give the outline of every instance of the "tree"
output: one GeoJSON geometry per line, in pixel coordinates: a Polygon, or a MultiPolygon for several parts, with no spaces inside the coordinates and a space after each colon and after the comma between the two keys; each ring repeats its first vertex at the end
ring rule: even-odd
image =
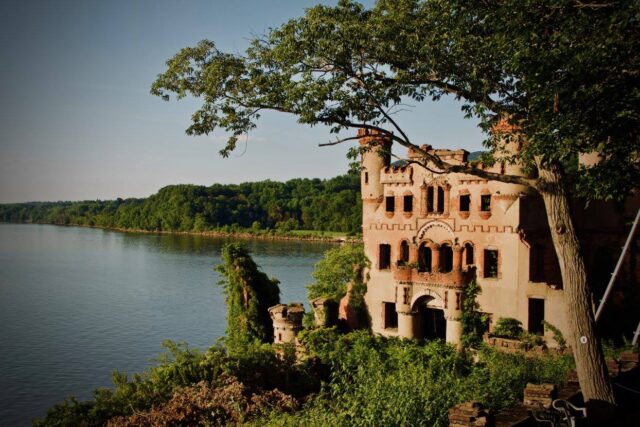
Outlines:
{"type": "Polygon", "coordinates": [[[258,342],[269,343],[273,338],[273,324],[268,312],[269,307],[279,304],[280,300],[279,296],[280,292],[277,279],[270,278],[263,272],[259,268],[250,255],[247,249],[241,245],[236,243],[225,244],[222,250],[222,263],[216,268],[222,275],[220,283],[223,287],[226,298],[227,312],[227,324],[226,339],[227,347],[230,351],[245,349],[246,345],[258,342]]]}
{"type": "MultiPolygon", "coordinates": [[[[581,388],[592,416],[605,415],[615,402],[594,325],[583,258],[571,215],[568,192],[587,201],[595,199],[621,200],[633,192],[640,182],[639,135],[639,5],[631,0],[593,3],[574,0],[501,0],[490,2],[443,0],[379,0],[370,11],[354,1],[343,0],[335,7],[317,6],[307,10],[306,14],[254,39],[244,55],[224,54],[209,40],[184,49],[167,62],[168,69],[152,85],[152,93],[169,100],[169,95],[201,97],[203,102],[186,133],[204,135],[219,127],[231,134],[221,154],[228,157],[239,136],[254,128],[263,109],[295,114],[302,125],[327,124],[334,135],[353,127],[379,132],[422,155],[421,165],[437,172],[458,172],[531,187],[542,196],[562,275],[571,334],[568,340],[574,351],[581,388]],[[462,101],[465,115],[478,117],[487,137],[485,143],[495,159],[506,162],[520,162],[531,171],[529,176],[502,175],[463,165],[452,165],[416,145],[397,123],[393,115],[404,101],[438,100],[448,94],[462,101]],[[601,162],[589,168],[576,167],[579,154],[598,152],[601,162]],[[515,156],[505,149],[510,142],[520,143],[522,148],[515,156]]],[[[335,144],[357,138],[349,135],[329,143],[335,144]]]]}
{"type": "Polygon", "coordinates": [[[328,297],[338,301],[347,293],[347,285],[350,281],[354,284],[361,283],[363,279],[358,275],[370,264],[364,253],[364,249],[362,245],[354,245],[346,244],[326,251],[323,258],[316,265],[312,276],[316,282],[307,286],[309,300],[321,297],[328,297]]]}

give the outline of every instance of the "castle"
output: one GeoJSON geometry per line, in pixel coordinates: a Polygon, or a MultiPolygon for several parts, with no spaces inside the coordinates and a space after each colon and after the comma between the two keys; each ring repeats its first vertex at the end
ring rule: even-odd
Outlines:
{"type": "MultiPolygon", "coordinates": [[[[558,264],[541,199],[529,187],[484,179],[461,173],[438,173],[410,161],[419,159],[419,154],[409,149],[408,161],[391,163],[387,152],[391,142],[375,132],[359,130],[360,145],[369,147],[362,155],[361,187],[363,210],[363,237],[366,256],[371,260],[366,300],[374,333],[405,338],[441,338],[456,345],[460,344],[463,293],[470,281],[476,279],[481,289],[477,302],[492,324],[501,317],[518,319],[529,333],[548,334],[543,327],[543,320],[554,325],[567,335],[567,323],[563,288],[558,264]]],[[[574,214],[594,293],[602,293],[628,231],[629,214],[634,215],[638,208],[638,198],[624,209],[604,203],[597,203],[574,214]]],[[[468,153],[464,150],[443,150],[424,145],[422,149],[438,156],[448,164],[468,165],[468,153]]],[[[497,162],[486,171],[512,175],[526,175],[518,165],[497,162]]],[[[626,275],[638,278],[638,254],[636,245],[625,265],[626,275]]],[[[546,336],[547,341],[553,346],[552,336],[546,336]]],[[[585,157],[580,161],[598,161],[585,157]]]]}

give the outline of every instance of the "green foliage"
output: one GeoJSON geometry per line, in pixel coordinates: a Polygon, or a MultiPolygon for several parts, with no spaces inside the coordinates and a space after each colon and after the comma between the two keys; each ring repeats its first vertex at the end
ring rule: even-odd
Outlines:
{"type": "Polygon", "coordinates": [[[474,278],[469,284],[465,290],[462,302],[462,314],[459,319],[462,325],[462,335],[461,339],[463,347],[468,348],[476,348],[482,343],[483,335],[486,332],[488,317],[479,311],[480,307],[476,297],[481,293],[481,288],[474,278]]]}
{"type": "Polygon", "coordinates": [[[355,245],[345,244],[325,252],[323,259],[318,262],[312,275],[316,282],[307,286],[309,300],[321,297],[326,297],[337,303],[347,293],[347,284],[351,283],[350,305],[356,310],[359,326],[367,329],[370,325],[370,319],[364,298],[366,291],[366,277],[362,277],[364,269],[370,266],[370,262],[364,253],[364,248],[362,244],[355,245]]]}
{"type": "Polygon", "coordinates": [[[550,323],[543,319],[543,324],[545,329],[546,329],[552,333],[553,338],[558,345],[559,350],[564,351],[567,347],[567,343],[561,331],[554,325],[550,323]]]}
{"type": "Polygon", "coordinates": [[[523,331],[522,327],[522,323],[516,319],[512,318],[499,318],[497,321],[492,333],[494,336],[512,339],[519,339],[523,331]]]}
{"type": "Polygon", "coordinates": [[[227,312],[227,328],[225,341],[229,349],[243,351],[247,345],[257,341],[264,343],[271,342],[273,337],[273,325],[267,309],[279,303],[279,296],[280,292],[277,279],[272,279],[262,272],[253,260],[245,247],[237,243],[229,243],[224,246],[221,254],[223,263],[216,268],[222,275],[220,283],[223,287],[226,298],[227,312]]]}
{"type": "Polygon", "coordinates": [[[192,96],[202,100],[202,107],[193,115],[188,134],[206,134],[221,129],[229,134],[228,144],[221,152],[226,157],[235,147],[237,138],[256,127],[263,110],[268,109],[294,114],[303,125],[327,125],[334,134],[353,127],[384,129],[394,141],[406,145],[413,143],[390,115],[407,102],[436,101],[448,94],[461,101],[464,115],[478,117],[489,138],[485,141],[489,151],[484,160],[522,161],[532,172],[538,167],[556,166],[574,185],[575,194],[591,199],[625,198],[640,184],[639,144],[640,130],[640,92],[637,85],[637,71],[640,66],[640,44],[637,1],[622,0],[592,7],[588,2],[581,7],[573,0],[542,0],[532,4],[518,0],[475,2],[452,0],[379,0],[369,9],[354,1],[342,0],[335,6],[320,5],[307,9],[305,14],[254,38],[246,52],[235,54],[222,52],[208,39],[178,52],[153,84],[150,92],[168,100],[172,92],[178,98],[192,96]],[[528,141],[517,155],[505,151],[504,141],[492,134],[495,124],[505,117],[520,128],[520,135],[528,141]],[[603,161],[593,168],[571,166],[580,153],[601,152],[603,161]]]}
{"type": "Polygon", "coordinates": [[[520,348],[526,350],[530,350],[538,346],[543,346],[546,344],[544,339],[541,335],[535,334],[525,331],[520,333],[518,338],[520,341],[520,348]]]}
{"type": "Polygon", "coordinates": [[[359,285],[362,281],[360,275],[361,271],[370,264],[364,253],[363,245],[356,245],[346,244],[326,251],[323,258],[316,265],[312,276],[316,282],[307,286],[309,300],[320,297],[329,297],[338,301],[346,294],[348,281],[359,285]]]}
{"type": "Polygon", "coordinates": [[[134,416],[129,421],[134,425],[147,417],[179,420],[180,416],[203,417],[214,420],[229,419],[256,425],[423,425],[446,426],[448,408],[463,401],[478,400],[494,410],[504,409],[520,401],[526,382],[548,382],[564,385],[567,372],[573,368],[571,357],[534,357],[502,353],[481,345],[476,362],[439,340],[422,344],[415,341],[381,338],[364,331],[341,335],[335,328],[319,328],[301,332],[299,337],[307,349],[307,358],[299,363],[292,363],[292,353],[283,359],[277,358],[271,346],[254,341],[241,352],[228,352],[222,347],[214,347],[204,352],[167,342],[168,353],[157,361],[157,365],[146,372],[129,378],[120,374],[114,374],[115,389],[96,389],[93,401],[81,402],[71,399],[50,409],[45,418],[36,422],[35,426],[66,425],[102,426],[115,417],[134,416]],[[292,397],[305,398],[306,403],[299,411],[292,397]],[[242,391],[242,395],[231,393],[230,384],[242,391]],[[242,396],[256,404],[258,410],[251,405],[242,396]],[[268,405],[261,405],[263,393],[268,405]],[[325,382],[318,390],[320,380],[325,382]]]}
{"type": "Polygon", "coordinates": [[[476,363],[440,340],[423,345],[413,341],[380,338],[362,331],[340,336],[333,327],[305,332],[301,337],[311,357],[317,357],[320,362],[331,367],[332,377],[318,396],[300,411],[289,414],[279,414],[259,422],[271,425],[327,425],[344,426],[389,425],[423,425],[448,426],[447,410],[456,404],[475,399],[494,409],[503,409],[520,401],[526,383],[546,381],[562,385],[572,365],[570,359],[553,357],[528,358],[521,355],[504,354],[483,346],[478,355],[480,362],[476,363]]]}
{"type": "Polygon", "coordinates": [[[112,201],[42,202],[0,205],[0,222],[48,223],[62,225],[69,224],[151,231],[187,231],[202,232],[211,230],[263,234],[275,229],[283,233],[299,229],[314,231],[330,230],[343,233],[358,233],[361,225],[361,204],[359,175],[349,174],[325,180],[315,179],[294,179],[283,183],[270,181],[226,185],[216,184],[209,187],[190,185],[174,185],[163,188],[153,195],[144,199],[119,199],[112,201]]]}

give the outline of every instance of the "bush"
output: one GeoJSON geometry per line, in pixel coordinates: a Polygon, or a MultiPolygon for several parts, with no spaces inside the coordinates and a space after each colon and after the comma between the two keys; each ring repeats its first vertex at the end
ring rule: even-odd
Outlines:
{"type": "Polygon", "coordinates": [[[512,318],[499,318],[492,332],[493,335],[499,337],[511,339],[519,339],[523,331],[522,327],[522,323],[516,319],[512,318]]]}

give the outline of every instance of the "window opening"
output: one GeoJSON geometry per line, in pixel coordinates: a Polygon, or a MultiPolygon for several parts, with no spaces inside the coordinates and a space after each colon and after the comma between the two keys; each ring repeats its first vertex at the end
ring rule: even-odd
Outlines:
{"type": "Polygon", "coordinates": [[[484,278],[498,278],[498,250],[493,250],[485,249],[484,252],[484,278]]]}
{"type": "Polygon", "coordinates": [[[430,213],[434,212],[434,188],[431,186],[427,188],[427,198],[426,202],[427,206],[427,212],[430,213]]]}
{"type": "Polygon", "coordinates": [[[491,195],[489,194],[487,195],[481,195],[481,211],[486,212],[492,211],[491,210],[491,195]]]}
{"type": "Polygon", "coordinates": [[[470,196],[471,195],[468,194],[464,195],[460,195],[460,209],[458,209],[462,212],[469,212],[470,208],[470,196]]]}
{"type": "Polygon", "coordinates": [[[418,266],[418,270],[421,272],[431,272],[432,255],[431,248],[427,247],[424,243],[419,247],[418,266]]]}
{"type": "Polygon", "coordinates": [[[365,184],[368,184],[369,180],[369,177],[368,172],[365,172],[364,175],[364,180],[365,184]]]}
{"type": "Polygon", "coordinates": [[[384,302],[384,329],[396,329],[398,326],[398,315],[395,307],[395,303],[384,302]]]}
{"type": "Polygon", "coordinates": [[[395,208],[395,197],[393,196],[387,196],[386,199],[386,212],[394,212],[395,208]]]}
{"type": "Polygon", "coordinates": [[[409,246],[408,242],[405,240],[401,242],[400,249],[400,257],[398,261],[398,265],[405,265],[409,260],[409,246]]]}
{"type": "Polygon", "coordinates": [[[444,191],[442,187],[438,186],[437,189],[437,203],[436,212],[441,213],[445,212],[444,211],[444,206],[445,200],[444,191]]]}
{"type": "Polygon", "coordinates": [[[453,271],[453,252],[451,246],[447,245],[442,245],[440,249],[440,258],[441,272],[446,273],[453,271]]]}
{"type": "Polygon", "coordinates": [[[381,270],[390,268],[391,260],[391,246],[388,244],[381,244],[379,247],[379,269],[381,270]]]}
{"type": "Polygon", "coordinates": [[[404,208],[404,212],[412,212],[413,208],[413,196],[411,195],[405,195],[403,199],[404,208]]]}
{"type": "Polygon", "coordinates": [[[474,249],[472,244],[468,243],[466,243],[464,247],[464,254],[465,264],[468,265],[472,265],[475,263],[474,260],[474,249]]]}
{"type": "Polygon", "coordinates": [[[543,323],[544,319],[544,299],[536,298],[529,298],[529,302],[528,306],[529,310],[528,315],[528,331],[533,334],[542,335],[544,334],[544,327],[543,323]]]}

